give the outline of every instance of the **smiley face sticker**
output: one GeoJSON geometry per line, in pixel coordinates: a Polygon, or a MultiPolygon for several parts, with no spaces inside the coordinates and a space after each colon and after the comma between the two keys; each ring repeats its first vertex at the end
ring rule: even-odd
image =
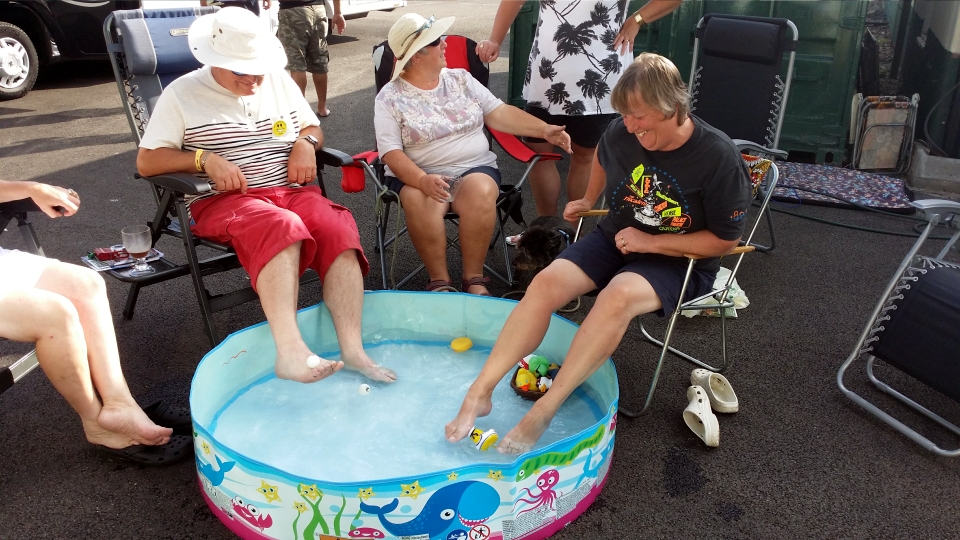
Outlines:
{"type": "Polygon", "coordinates": [[[272,126],[272,132],[275,137],[280,137],[284,136],[287,132],[288,127],[286,122],[282,119],[275,121],[272,126]]]}

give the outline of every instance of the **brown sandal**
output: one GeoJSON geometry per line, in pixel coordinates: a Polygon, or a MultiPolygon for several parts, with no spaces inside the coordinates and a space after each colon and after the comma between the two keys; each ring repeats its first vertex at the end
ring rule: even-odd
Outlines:
{"type": "Polygon", "coordinates": [[[425,288],[425,291],[432,292],[459,292],[451,285],[450,281],[446,280],[435,280],[430,282],[429,282],[425,288]]]}
{"type": "MultiPolygon", "coordinates": [[[[483,276],[473,277],[475,278],[465,279],[462,280],[462,289],[464,293],[468,292],[470,286],[477,285],[482,285],[486,288],[486,284],[490,282],[490,278],[483,276]]],[[[478,294],[481,296],[492,296],[489,292],[478,294]]]]}

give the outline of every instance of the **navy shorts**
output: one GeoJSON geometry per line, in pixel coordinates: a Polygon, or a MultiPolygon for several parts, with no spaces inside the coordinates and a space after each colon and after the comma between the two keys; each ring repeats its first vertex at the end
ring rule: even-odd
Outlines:
{"type": "MultiPolygon", "coordinates": [[[[498,186],[501,184],[501,174],[497,168],[488,166],[478,166],[467,170],[460,175],[463,177],[473,173],[483,173],[491,177],[495,181],[498,186]]],[[[387,189],[399,194],[401,189],[406,186],[400,179],[389,175],[385,177],[387,189]]]]}
{"type": "MultiPolygon", "coordinates": [[[[663,308],[654,313],[662,317],[665,312],[672,313],[676,307],[681,290],[688,260],[680,257],[671,257],[660,255],[631,253],[625,256],[614,246],[598,228],[588,235],[571,245],[560,253],[557,258],[568,260],[578,266],[594,283],[601,290],[618,274],[624,272],[632,272],[642,276],[649,282],[661,301],[663,308]]],[[[694,268],[685,298],[685,302],[711,291],[717,273],[703,271],[694,268]]]]}
{"type": "MultiPolygon", "coordinates": [[[[526,105],[525,111],[537,118],[553,125],[561,125],[566,127],[566,132],[570,135],[572,143],[585,148],[595,148],[610,122],[617,118],[619,114],[571,115],[554,115],[542,108],[526,105]]],[[[536,143],[547,142],[543,139],[532,137],[523,137],[522,141],[536,143]]]]}

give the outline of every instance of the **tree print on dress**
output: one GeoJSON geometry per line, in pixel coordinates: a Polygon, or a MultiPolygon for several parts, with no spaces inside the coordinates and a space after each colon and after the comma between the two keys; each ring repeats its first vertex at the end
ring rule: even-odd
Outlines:
{"type": "Polygon", "coordinates": [[[531,78],[539,75],[539,80],[553,83],[545,90],[542,84],[537,85],[537,95],[528,96],[529,105],[545,102],[562,107],[566,115],[582,115],[587,112],[587,104],[577,96],[571,96],[571,88],[574,83],[588,103],[593,102],[597,108],[591,114],[602,111],[605,107],[600,102],[610,94],[613,85],[622,71],[621,58],[613,46],[627,7],[627,0],[619,0],[615,3],[601,0],[573,0],[563,1],[549,0],[540,2],[540,12],[537,31],[524,79],[525,87],[531,83],[531,78]],[[560,21],[552,37],[555,53],[551,59],[550,52],[543,54],[539,46],[539,33],[547,17],[560,21]],[[603,50],[610,54],[599,54],[595,42],[603,45],[603,50]],[[589,5],[588,19],[582,19],[589,5]],[[583,73],[577,81],[575,73],[583,73]]]}

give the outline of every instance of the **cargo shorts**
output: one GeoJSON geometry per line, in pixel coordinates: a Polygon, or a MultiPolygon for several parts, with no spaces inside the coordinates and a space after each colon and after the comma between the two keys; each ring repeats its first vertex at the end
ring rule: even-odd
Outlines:
{"type": "Polygon", "coordinates": [[[284,48],[288,61],[286,70],[294,72],[309,72],[315,74],[324,74],[328,72],[329,55],[326,39],[328,24],[324,5],[309,5],[300,7],[280,9],[278,17],[279,21],[278,37],[284,48]]]}

